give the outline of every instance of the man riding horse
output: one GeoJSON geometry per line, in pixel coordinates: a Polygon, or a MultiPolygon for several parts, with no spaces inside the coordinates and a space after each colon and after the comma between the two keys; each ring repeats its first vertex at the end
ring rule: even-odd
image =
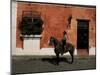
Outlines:
{"type": "Polygon", "coordinates": [[[63,32],[63,37],[61,41],[62,41],[62,50],[61,54],[62,56],[67,46],[67,44],[68,36],[66,31],[63,32]]]}
{"type": "MultiPolygon", "coordinates": [[[[66,31],[63,32],[63,37],[61,41],[62,41],[62,46],[63,46],[61,54],[62,56],[67,46],[67,44],[68,36],[66,31]]],[[[67,29],[71,28],[70,27],[72,16],[71,14],[68,18],[68,22],[67,29]]]]}
{"type": "Polygon", "coordinates": [[[74,58],[74,52],[75,48],[74,45],[68,42],[67,41],[67,46],[66,44],[66,40],[61,41],[63,40],[59,41],[54,37],[51,36],[49,41],[49,45],[54,46],[54,51],[56,55],[57,59],[57,65],[59,65],[59,54],[63,55],[65,53],[69,52],[71,56],[72,60],[70,62],[72,65],[74,58]],[[62,43],[63,41],[63,45],[62,43]]]}

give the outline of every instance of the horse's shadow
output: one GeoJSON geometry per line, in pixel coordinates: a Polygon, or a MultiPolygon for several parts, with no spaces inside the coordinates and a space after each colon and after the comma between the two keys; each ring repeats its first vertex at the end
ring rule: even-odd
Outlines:
{"type": "MultiPolygon", "coordinates": [[[[42,58],[41,60],[44,62],[48,62],[54,65],[57,65],[57,58],[55,57],[51,57],[53,58],[42,58]]],[[[59,60],[59,64],[61,62],[65,62],[69,64],[71,64],[71,62],[67,59],[69,58],[64,57],[60,57],[59,60]]]]}

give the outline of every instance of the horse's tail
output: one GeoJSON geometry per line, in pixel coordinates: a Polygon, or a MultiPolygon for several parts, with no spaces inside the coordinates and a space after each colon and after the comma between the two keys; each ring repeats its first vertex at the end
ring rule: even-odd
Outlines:
{"type": "Polygon", "coordinates": [[[68,44],[68,50],[73,53],[74,53],[75,48],[73,44],[69,43],[68,44]]]}

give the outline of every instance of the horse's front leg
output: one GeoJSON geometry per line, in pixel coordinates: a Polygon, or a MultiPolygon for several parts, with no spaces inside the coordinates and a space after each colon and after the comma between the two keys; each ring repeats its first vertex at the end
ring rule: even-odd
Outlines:
{"type": "Polygon", "coordinates": [[[57,65],[59,65],[59,53],[56,54],[57,60],[57,65]]]}
{"type": "Polygon", "coordinates": [[[72,64],[74,60],[74,52],[73,51],[69,51],[72,59],[70,63],[72,64]]]}

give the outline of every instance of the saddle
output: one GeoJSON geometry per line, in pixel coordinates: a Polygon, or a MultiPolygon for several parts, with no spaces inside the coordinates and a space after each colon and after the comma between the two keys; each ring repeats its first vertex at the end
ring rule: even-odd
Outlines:
{"type": "Polygon", "coordinates": [[[67,42],[65,46],[62,46],[62,48],[61,55],[62,55],[66,52],[68,51],[69,44],[67,42]]]}

